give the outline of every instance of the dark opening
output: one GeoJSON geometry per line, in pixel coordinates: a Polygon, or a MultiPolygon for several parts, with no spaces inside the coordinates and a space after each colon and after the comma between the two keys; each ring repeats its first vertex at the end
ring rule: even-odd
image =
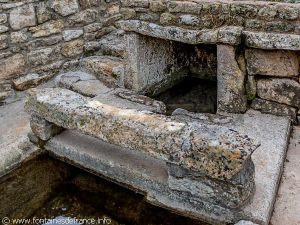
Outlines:
{"type": "Polygon", "coordinates": [[[186,109],[191,112],[204,113],[216,113],[217,109],[217,80],[210,80],[202,79],[191,77],[187,77],[181,82],[164,92],[158,95],[156,99],[165,103],[167,108],[167,115],[171,115],[174,110],[178,108],[186,109]]]}

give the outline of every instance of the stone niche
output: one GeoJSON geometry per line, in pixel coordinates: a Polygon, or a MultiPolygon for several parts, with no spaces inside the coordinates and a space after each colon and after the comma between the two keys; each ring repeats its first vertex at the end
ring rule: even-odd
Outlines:
{"type": "Polygon", "coordinates": [[[217,97],[217,50],[215,45],[197,45],[187,44],[180,42],[166,40],[130,33],[126,37],[128,49],[127,54],[126,74],[124,81],[125,87],[141,93],[155,98],[164,102],[167,107],[168,115],[177,108],[182,108],[190,111],[197,112],[216,113],[217,97]]]}
{"type": "Polygon", "coordinates": [[[176,108],[182,108],[192,112],[205,113],[215,113],[218,111],[238,113],[246,111],[246,99],[244,91],[244,74],[238,63],[236,51],[235,47],[227,45],[207,44],[195,44],[153,37],[131,32],[126,32],[125,37],[125,73],[122,81],[125,87],[139,93],[152,97],[165,103],[167,107],[167,114],[171,114],[176,108]]]}

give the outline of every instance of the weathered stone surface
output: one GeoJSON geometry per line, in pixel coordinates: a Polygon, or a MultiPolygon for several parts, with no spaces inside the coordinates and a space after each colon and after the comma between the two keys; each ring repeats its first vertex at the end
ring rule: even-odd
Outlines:
{"type": "Polygon", "coordinates": [[[245,39],[245,44],[249,47],[265,49],[274,49],[293,50],[300,50],[300,35],[289,34],[267,33],[263,32],[259,32],[243,31],[243,35],[245,39]]]}
{"type": "Polygon", "coordinates": [[[280,116],[290,116],[292,120],[296,123],[297,121],[297,109],[293,107],[275,102],[257,98],[253,100],[251,104],[251,108],[256,109],[254,110],[259,110],[264,113],[267,113],[280,116]]]}
{"type": "Polygon", "coordinates": [[[8,31],[10,29],[6,26],[2,25],[0,25],[0,33],[4,33],[8,31]]]}
{"type": "Polygon", "coordinates": [[[3,24],[7,22],[7,15],[5,14],[0,14],[0,24],[3,24]]]}
{"type": "Polygon", "coordinates": [[[60,43],[62,40],[63,42],[63,37],[60,35],[51,35],[53,36],[37,39],[30,41],[26,44],[30,50],[36,50],[38,48],[48,46],[54,45],[60,43]]]}
{"type": "Polygon", "coordinates": [[[88,45],[88,43],[85,47],[85,50],[93,51],[98,50],[104,55],[108,55],[118,57],[123,57],[124,55],[124,49],[125,49],[123,33],[122,31],[118,31],[114,32],[111,32],[110,34],[103,36],[100,40],[95,43],[91,45],[88,45]]]}
{"type": "Polygon", "coordinates": [[[34,50],[28,53],[28,60],[32,65],[36,66],[40,65],[44,65],[51,61],[52,61],[58,58],[58,52],[59,48],[46,48],[42,49],[34,50]]]}
{"type": "MultiPolygon", "coordinates": [[[[223,43],[227,43],[233,45],[240,44],[241,38],[242,28],[238,27],[222,27],[218,29],[211,29],[193,30],[182,28],[178,26],[163,26],[153,23],[143,21],[135,20],[128,20],[124,21],[119,21],[120,27],[126,31],[133,31],[141,34],[158,38],[172,40],[186,43],[191,44],[198,44],[203,43],[208,44],[223,43]]],[[[169,17],[163,18],[161,16],[161,22],[166,24],[173,23],[173,16],[169,17]]]]}
{"type": "Polygon", "coordinates": [[[85,58],[84,58],[81,63],[81,64],[86,70],[92,74],[93,74],[101,81],[105,84],[110,87],[114,87],[116,85],[117,81],[123,74],[119,74],[123,72],[122,71],[123,64],[120,58],[104,56],[93,56],[85,58]]]}
{"type": "Polygon", "coordinates": [[[61,132],[62,130],[63,129],[59,127],[54,124],[51,123],[42,118],[37,115],[31,115],[30,124],[31,129],[34,134],[39,138],[44,141],[46,141],[48,140],[55,135],[61,132]]]}
{"type": "Polygon", "coordinates": [[[172,14],[170,13],[162,13],[160,17],[160,23],[163,25],[171,25],[177,22],[178,18],[172,14]]]}
{"type": "Polygon", "coordinates": [[[17,30],[27,27],[34,26],[36,25],[36,21],[35,12],[33,4],[27,4],[14,9],[10,12],[9,19],[10,27],[11,25],[12,29],[17,30]]]}
{"type": "Polygon", "coordinates": [[[169,27],[167,26],[165,27],[152,23],[145,22],[141,21],[134,20],[130,21],[120,21],[121,28],[127,31],[132,31],[140,33],[144,35],[165,39],[173,40],[191,44],[208,43],[217,43],[217,31],[207,30],[196,31],[194,30],[189,30],[178,27],[169,27]]]}
{"type": "Polygon", "coordinates": [[[33,87],[35,87],[44,82],[50,79],[53,76],[45,75],[40,75],[36,73],[30,73],[28,74],[20,77],[12,81],[15,89],[19,91],[23,91],[33,87]]]}
{"type": "Polygon", "coordinates": [[[87,9],[83,11],[80,11],[77,13],[68,17],[67,23],[71,26],[77,25],[76,26],[80,25],[84,25],[95,22],[96,18],[97,20],[98,11],[94,9],[87,9]]]}
{"type": "Polygon", "coordinates": [[[122,6],[127,7],[148,7],[149,5],[149,0],[121,0],[121,2],[122,6]]]}
{"type": "Polygon", "coordinates": [[[118,88],[113,90],[104,92],[98,94],[94,99],[104,104],[107,104],[118,108],[127,109],[134,109],[142,111],[147,111],[161,114],[165,114],[166,112],[166,107],[164,103],[150,98],[145,96],[136,94],[136,93],[130,90],[118,88]]]}
{"type": "Polygon", "coordinates": [[[241,39],[242,33],[243,28],[242,27],[232,26],[224,26],[220,28],[219,27],[218,38],[218,42],[225,43],[233,45],[237,45],[241,43],[241,39]]]}
{"type": "Polygon", "coordinates": [[[163,11],[167,8],[166,3],[166,1],[162,0],[153,0],[155,1],[150,1],[149,3],[149,7],[151,11],[155,12],[159,12],[163,11]]]}
{"type": "Polygon", "coordinates": [[[9,40],[8,35],[0,35],[0,49],[5,49],[9,47],[8,40],[8,38],[9,40]]]}
{"type": "Polygon", "coordinates": [[[123,17],[123,19],[131,19],[135,18],[136,14],[136,11],[134,9],[128,8],[122,8],[121,7],[120,12],[123,17]]]}
{"type": "Polygon", "coordinates": [[[217,45],[217,55],[218,59],[217,61],[218,65],[217,69],[218,83],[218,111],[221,112],[241,113],[246,111],[247,102],[244,85],[245,77],[244,72],[240,68],[236,59],[236,55],[234,46],[224,45],[217,45]]]}
{"type": "Polygon", "coordinates": [[[293,130],[290,137],[288,149],[284,165],[284,168],[275,204],[274,209],[270,223],[273,225],[298,224],[300,220],[300,216],[298,210],[300,207],[300,203],[298,200],[300,197],[300,189],[298,188],[300,185],[299,173],[300,169],[300,125],[296,126],[293,126],[293,130]]]}
{"type": "Polygon", "coordinates": [[[1,106],[9,101],[6,101],[15,94],[14,93],[11,83],[10,84],[9,80],[2,80],[4,81],[0,81],[0,106],[1,106]]]}
{"type": "Polygon", "coordinates": [[[79,0],[79,5],[80,3],[81,8],[86,9],[84,8],[89,8],[95,6],[99,6],[99,5],[101,1],[99,0],[79,0]]]}
{"type": "Polygon", "coordinates": [[[83,29],[77,29],[75,30],[64,30],[63,33],[63,37],[65,41],[69,41],[77,38],[83,35],[83,29]]]}
{"type": "Polygon", "coordinates": [[[24,74],[26,71],[26,58],[21,54],[18,54],[14,55],[1,61],[0,62],[0,80],[3,79],[7,79],[20,75],[24,74]]]}
{"type": "Polygon", "coordinates": [[[293,106],[300,108],[300,84],[297,82],[293,80],[287,79],[261,79],[257,81],[257,90],[258,96],[264,99],[273,101],[293,106]]]}
{"type": "Polygon", "coordinates": [[[22,31],[12,32],[11,35],[11,42],[14,43],[23,43],[27,41],[28,37],[26,34],[26,33],[23,29],[22,31]]]}
{"type": "Polygon", "coordinates": [[[200,24],[200,22],[201,22],[199,17],[192,15],[186,14],[188,15],[183,15],[179,17],[179,24],[191,26],[196,26],[200,24]]]}
{"type": "Polygon", "coordinates": [[[268,51],[256,49],[247,49],[245,53],[247,64],[247,68],[248,74],[253,75],[261,75],[278,76],[287,77],[294,76],[298,76],[299,72],[299,61],[297,56],[294,52],[288,51],[268,51]]]}
{"type": "Polygon", "coordinates": [[[178,12],[185,13],[189,13],[200,14],[202,9],[202,5],[194,2],[186,1],[169,1],[167,5],[167,6],[169,12],[180,13],[178,12]]]}
{"type": "Polygon", "coordinates": [[[70,72],[62,74],[56,77],[55,82],[56,80],[56,85],[57,87],[66,88],[70,90],[72,90],[85,96],[91,97],[95,97],[96,95],[110,91],[111,89],[107,87],[93,76],[83,72],[78,71],[74,72],[70,72]]]}
{"type": "Polygon", "coordinates": [[[76,40],[75,40],[68,42],[64,43],[62,46],[61,53],[66,57],[73,57],[78,55],[82,53],[83,53],[84,47],[84,41],[80,39],[76,40]]]}
{"type": "Polygon", "coordinates": [[[234,225],[259,225],[250,221],[249,221],[242,220],[237,223],[234,225]]]}
{"type": "Polygon", "coordinates": [[[173,118],[155,114],[145,111],[140,111],[132,109],[123,109],[102,103],[96,100],[91,100],[68,90],[55,88],[57,89],[31,90],[27,99],[26,108],[31,114],[37,114],[47,120],[65,128],[76,129],[87,134],[97,137],[107,142],[131,149],[137,149],[144,152],[166,160],[170,160],[188,169],[192,169],[203,173],[210,177],[224,180],[228,180],[234,177],[237,173],[241,171],[247,161],[249,160],[252,153],[258,146],[251,138],[231,129],[216,125],[209,125],[196,122],[190,122],[184,123],[173,118]]]}
{"type": "Polygon", "coordinates": [[[62,20],[52,20],[37,26],[29,28],[29,30],[34,34],[31,36],[36,37],[41,37],[48,36],[52,34],[59,33],[63,30],[64,26],[64,25],[62,20]]]}
{"type": "Polygon", "coordinates": [[[39,2],[38,6],[37,4],[36,13],[37,19],[39,24],[43,23],[51,19],[52,17],[52,13],[48,7],[49,6],[45,3],[47,2],[39,2]]]}
{"type": "Polygon", "coordinates": [[[78,10],[79,12],[79,5],[77,1],[78,0],[52,0],[51,3],[51,8],[58,13],[63,16],[65,16],[76,13],[78,10]]]}
{"type": "Polygon", "coordinates": [[[172,43],[164,40],[147,37],[134,33],[127,33],[125,36],[125,73],[122,79],[126,88],[137,91],[141,93],[146,93],[153,95],[162,92],[186,75],[187,74],[179,71],[185,66],[187,66],[187,60],[183,61],[179,60],[179,55],[176,55],[172,47],[172,43]],[[178,71],[178,75],[174,73],[178,71]],[[182,66],[178,63],[184,64],[182,66]]]}
{"type": "Polygon", "coordinates": [[[257,86],[255,76],[252,76],[248,75],[247,77],[246,84],[246,88],[245,86],[247,97],[247,99],[250,100],[254,99],[256,96],[257,90],[257,86]]]}

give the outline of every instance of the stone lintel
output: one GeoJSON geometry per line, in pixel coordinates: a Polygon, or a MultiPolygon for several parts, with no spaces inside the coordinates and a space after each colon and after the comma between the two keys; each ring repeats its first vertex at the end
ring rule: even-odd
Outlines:
{"type": "Polygon", "coordinates": [[[164,26],[154,23],[137,20],[123,20],[118,22],[123,30],[138,33],[156,38],[158,38],[181,42],[189,44],[220,44],[239,45],[242,41],[246,46],[250,47],[262,49],[300,50],[300,35],[292,34],[273,33],[263,32],[245,31],[243,27],[235,26],[224,26],[213,29],[206,29],[196,30],[186,29],[179,26],[164,26]]]}
{"type": "Polygon", "coordinates": [[[48,121],[65,128],[71,129],[75,129],[81,132],[98,138],[106,142],[126,148],[138,150],[158,158],[171,161],[187,169],[192,169],[209,177],[227,181],[231,180],[243,169],[245,165],[250,159],[251,155],[258,146],[251,138],[225,126],[213,124],[205,124],[198,121],[185,122],[176,120],[175,118],[157,114],[154,114],[149,111],[141,111],[134,109],[124,109],[102,103],[100,101],[87,98],[68,90],[57,88],[49,88],[41,90],[32,89],[27,97],[26,110],[32,114],[36,114],[48,121]]]}
{"type": "Polygon", "coordinates": [[[232,45],[236,45],[240,44],[242,29],[244,28],[233,26],[226,26],[219,28],[215,29],[211,29],[193,30],[183,28],[176,26],[163,26],[153,23],[137,20],[122,20],[124,21],[119,21],[120,27],[126,31],[136,32],[145,35],[153,37],[158,38],[181,42],[189,44],[210,44],[223,43],[232,45]]]}

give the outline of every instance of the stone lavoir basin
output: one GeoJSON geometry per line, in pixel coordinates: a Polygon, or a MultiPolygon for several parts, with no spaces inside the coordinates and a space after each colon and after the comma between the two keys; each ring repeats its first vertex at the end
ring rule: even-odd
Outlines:
{"type": "Polygon", "coordinates": [[[0,215],[9,218],[11,223],[5,223],[4,219],[2,224],[15,224],[11,219],[19,220],[20,224],[43,224],[47,225],[64,224],[78,225],[83,224],[110,224],[114,225],[129,224],[157,224],[175,225],[184,224],[191,225],[193,224],[206,225],[205,223],[177,215],[170,212],[154,206],[146,202],[141,194],[129,190],[76,167],[70,165],[52,157],[47,154],[43,154],[24,163],[13,172],[1,178],[1,183],[0,188],[1,192],[0,215]]]}
{"type": "Polygon", "coordinates": [[[0,33],[1,47],[0,70],[1,104],[9,103],[16,92],[30,89],[26,92],[25,109],[30,117],[30,131],[28,135],[30,142],[38,151],[31,160],[24,161],[16,170],[2,176],[0,217],[17,218],[98,218],[109,221],[113,224],[251,224],[268,225],[270,219],[280,178],[292,124],[298,124],[300,117],[300,95],[299,54],[300,48],[299,13],[300,7],[297,1],[241,1],[227,0],[211,1],[199,0],[175,1],[123,0],[117,1],[47,0],[41,1],[17,1],[13,3],[5,2],[0,4],[0,33]],[[48,80],[54,81],[42,86],[38,86],[48,80]]]}

